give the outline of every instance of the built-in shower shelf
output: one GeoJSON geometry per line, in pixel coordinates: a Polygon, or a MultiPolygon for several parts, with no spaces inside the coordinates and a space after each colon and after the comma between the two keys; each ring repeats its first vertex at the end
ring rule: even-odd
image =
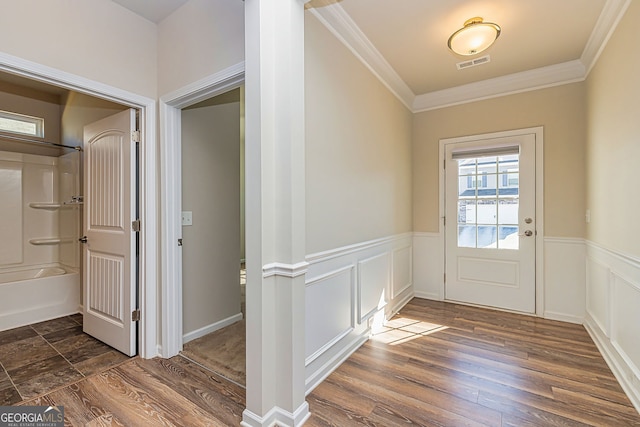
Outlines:
{"type": "Polygon", "coordinates": [[[35,203],[28,203],[31,208],[37,209],[54,210],[59,209],[62,205],[59,203],[37,203],[33,202],[35,203]]]}
{"type": "Polygon", "coordinates": [[[57,245],[57,244],[73,242],[73,239],[69,238],[38,238],[36,239],[31,239],[30,238],[29,243],[35,245],[57,245]]]}

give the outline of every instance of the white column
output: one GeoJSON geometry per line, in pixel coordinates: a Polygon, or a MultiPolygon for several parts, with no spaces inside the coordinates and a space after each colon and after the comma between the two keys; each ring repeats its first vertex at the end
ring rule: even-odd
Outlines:
{"type": "Polygon", "coordinates": [[[247,271],[246,305],[247,313],[247,406],[243,414],[242,426],[264,426],[268,425],[301,426],[310,414],[305,397],[305,275],[307,266],[305,256],[304,63],[304,0],[246,0],[245,5],[245,97],[246,113],[245,132],[247,271]]]}

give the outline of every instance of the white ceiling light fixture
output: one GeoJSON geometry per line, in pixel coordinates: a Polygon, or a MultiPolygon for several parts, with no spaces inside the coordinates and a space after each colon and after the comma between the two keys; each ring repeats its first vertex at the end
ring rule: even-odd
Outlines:
{"type": "Polygon", "coordinates": [[[465,56],[475,55],[487,49],[493,44],[500,34],[501,30],[500,26],[494,23],[484,22],[482,17],[475,17],[465,21],[463,28],[459,29],[450,36],[447,43],[449,47],[454,53],[465,56]]]}

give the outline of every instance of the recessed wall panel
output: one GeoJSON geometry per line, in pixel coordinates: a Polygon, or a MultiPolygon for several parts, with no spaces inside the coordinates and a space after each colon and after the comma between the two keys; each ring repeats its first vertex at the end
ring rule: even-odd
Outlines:
{"type": "Polygon", "coordinates": [[[412,251],[411,247],[405,247],[393,251],[393,276],[391,297],[395,298],[406,290],[410,288],[412,284],[412,251]]]}
{"type": "Polygon", "coordinates": [[[640,325],[640,284],[631,282],[622,277],[615,275],[614,280],[613,304],[616,309],[612,311],[612,340],[620,352],[626,357],[627,361],[632,367],[636,373],[640,375],[640,340],[638,336],[638,325],[640,325]]]}
{"type": "Polygon", "coordinates": [[[326,349],[352,330],[354,325],[353,307],[354,281],[354,266],[348,266],[317,278],[313,278],[307,282],[305,300],[306,298],[306,354],[308,364],[326,349]]]}
{"type": "Polygon", "coordinates": [[[359,297],[358,304],[358,318],[359,324],[363,322],[378,310],[384,307],[389,300],[390,263],[390,252],[381,254],[358,262],[358,293],[359,297]]]}

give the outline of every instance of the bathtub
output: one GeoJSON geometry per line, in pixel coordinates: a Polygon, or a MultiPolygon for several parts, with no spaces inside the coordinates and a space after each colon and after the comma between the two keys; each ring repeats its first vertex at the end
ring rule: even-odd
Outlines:
{"type": "Polygon", "coordinates": [[[27,270],[5,271],[0,271],[0,331],[43,321],[71,314],[77,313],[80,302],[80,276],[78,272],[58,265],[34,267],[27,270]]]}

